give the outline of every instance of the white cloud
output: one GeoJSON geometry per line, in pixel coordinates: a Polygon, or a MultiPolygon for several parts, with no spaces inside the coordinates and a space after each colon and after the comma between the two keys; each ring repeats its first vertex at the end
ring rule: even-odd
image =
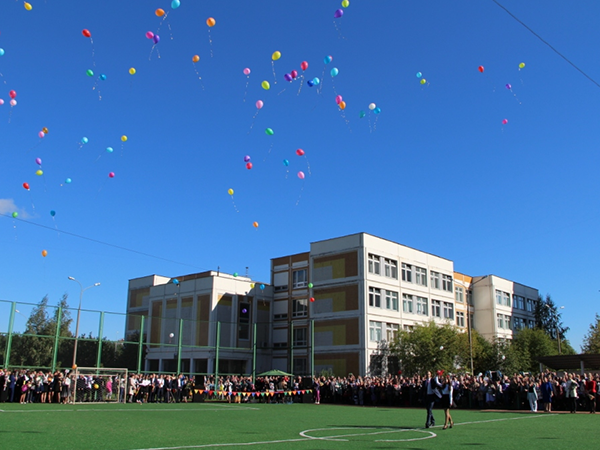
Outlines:
{"type": "Polygon", "coordinates": [[[1,214],[5,214],[15,212],[19,212],[19,208],[14,203],[13,199],[1,199],[0,197],[0,212],[1,214]]]}

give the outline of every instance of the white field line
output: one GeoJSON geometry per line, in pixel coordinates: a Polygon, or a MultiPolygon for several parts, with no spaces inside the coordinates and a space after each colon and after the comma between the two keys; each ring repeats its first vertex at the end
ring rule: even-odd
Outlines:
{"type": "Polygon", "coordinates": [[[115,409],[111,408],[103,409],[86,408],[70,409],[34,409],[12,410],[0,410],[0,412],[9,413],[34,413],[53,412],[51,413],[60,412],[116,412],[114,411],[123,412],[175,412],[180,411],[191,412],[218,411],[228,411],[232,410],[234,411],[257,410],[260,408],[237,406],[222,406],[220,407],[216,405],[210,408],[200,409],[176,408],[172,409],[164,408],[166,409],[157,408],[147,409],[142,407],[138,409],[132,408],[133,409],[119,408],[115,409]]]}

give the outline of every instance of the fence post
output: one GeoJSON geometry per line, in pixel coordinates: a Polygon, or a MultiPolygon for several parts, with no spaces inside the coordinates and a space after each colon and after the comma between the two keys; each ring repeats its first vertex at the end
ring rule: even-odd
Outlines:
{"type": "Polygon", "coordinates": [[[58,352],[58,348],[61,325],[62,315],[62,309],[59,305],[58,307],[57,320],[55,333],[53,353],[52,366],[52,372],[54,373],[56,369],[57,356],[58,352]]]}
{"type": "Polygon", "coordinates": [[[294,345],[294,337],[293,339],[294,333],[294,324],[292,320],[290,323],[290,363],[289,365],[290,369],[290,373],[294,374],[293,373],[294,367],[293,361],[294,345]]]}
{"type": "Polygon", "coordinates": [[[217,324],[216,337],[215,358],[214,364],[215,364],[214,368],[215,376],[215,391],[219,390],[218,389],[218,381],[219,361],[219,357],[220,335],[220,323],[218,320],[217,324]]]}
{"type": "Polygon", "coordinates": [[[5,370],[9,367],[11,347],[12,343],[12,338],[14,322],[15,315],[16,309],[16,302],[12,302],[11,307],[9,321],[8,333],[5,353],[4,368],[5,370]]]}
{"type": "Polygon", "coordinates": [[[143,351],[143,340],[144,330],[145,320],[145,316],[141,315],[141,322],[139,339],[138,352],[138,356],[137,373],[140,374],[141,372],[142,359],[143,351]]]}
{"type": "Polygon", "coordinates": [[[103,331],[104,317],[104,313],[103,311],[101,312],[99,328],[98,341],[98,346],[97,359],[96,368],[100,368],[101,364],[102,346],[102,337],[103,331]]]}
{"type": "Polygon", "coordinates": [[[181,372],[181,356],[182,344],[183,324],[183,320],[181,317],[179,320],[179,328],[177,358],[177,374],[178,376],[181,372]]]}
{"type": "Polygon", "coordinates": [[[315,376],[314,363],[314,319],[311,319],[311,372],[313,377],[315,376]]]}
{"type": "Polygon", "coordinates": [[[252,381],[253,385],[255,383],[256,367],[256,363],[257,345],[256,341],[257,331],[257,325],[255,322],[253,325],[253,349],[252,370],[252,381]]]}

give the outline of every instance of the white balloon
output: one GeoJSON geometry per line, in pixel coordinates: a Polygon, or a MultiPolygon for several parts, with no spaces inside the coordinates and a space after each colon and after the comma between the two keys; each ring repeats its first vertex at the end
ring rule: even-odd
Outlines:
{"type": "Polygon", "coordinates": [[[376,108],[376,104],[374,103],[370,103],[372,104],[368,104],[370,105],[368,106],[370,110],[374,110],[376,108]]]}

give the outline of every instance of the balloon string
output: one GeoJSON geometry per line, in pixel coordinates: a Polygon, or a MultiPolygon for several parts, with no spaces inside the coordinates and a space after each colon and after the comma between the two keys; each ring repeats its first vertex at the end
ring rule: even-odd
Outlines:
{"type": "Polygon", "coordinates": [[[269,156],[271,152],[273,147],[273,143],[271,143],[271,145],[266,156],[263,160],[263,162],[267,162],[266,161],[269,156]]]}
{"type": "Polygon", "coordinates": [[[252,122],[249,130],[247,134],[249,134],[253,128],[255,121],[256,118],[260,111],[258,108],[252,119],[252,122]]]}
{"type": "Polygon", "coordinates": [[[304,83],[304,74],[301,74],[300,79],[300,84],[299,89],[297,95],[299,95],[301,91],[302,87],[304,83]]]}
{"type": "Polygon", "coordinates": [[[511,88],[510,91],[513,95],[516,100],[521,106],[522,103],[521,102],[516,95],[512,90],[511,88]]]}
{"type": "Polygon", "coordinates": [[[306,159],[307,169],[309,176],[311,176],[311,170],[309,162],[307,157],[305,156],[307,155],[304,155],[305,161],[306,159]]]}
{"type": "Polygon", "coordinates": [[[3,82],[6,86],[7,85],[6,80],[4,80],[4,77],[2,73],[0,71],[0,77],[2,77],[3,78],[3,82]]]}
{"type": "Polygon", "coordinates": [[[272,68],[274,79],[274,84],[277,84],[277,80],[275,70],[274,63],[273,59],[271,62],[272,64],[272,68]]]}
{"type": "Polygon", "coordinates": [[[373,126],[373,131],[377,130],[376,129],[377,122],[378,118],[378,116],[376,116],[375,119],[373,126]]]}
{"type": "Polygon", "coordinates": [[[284,89],[280,91],[277,95],[279,95],[285,91],[286,91],[287,88],[284,88],[284,89]]]}
{"type": "Polygon", "coordinates": [[[295,206],[298,206],[299,202],[300,202],[304,187],[304,181],[303,181],[299,195],[297,200],[295,204],[295,206]]]}
{"type": "Polygon", "coordinates": [[[33,200],[33,196],[30,190],[27,191],[29,191],[30,199],[33,211],[34,213],[35,211],[35,206],[33,200]]]}
{"type": "Polygon", "coordinates": [[[13,108],[13,107],[11,104],[11,110],[10,108],[9,114],[8,123],[11,123],[12,114],[13,108]]]}
{"type": "Polygon", "coordinates": [[[208,33],[210,49],[211,58],[213,57],[212,40],[210,29],[209,27],[208,29],[208,33]]]}
{"type": "Polygon", "coordinates": [[[40,138],[37,144],[30,148],[27,152],[28,153],[32,150],[36,148],[41,144],[42,140],[41,138],[40,138]]]}
{"type": "Polygon", "coordinates": [[[52,217],[54,224],[55,228],[57,232],[58,237],[60,237],[60,233],[56,223],[55,218],[53,215],[52,217]]]}
{"type": "Polygon", "coordinates": [[[341,110],[341,115],[349,129],[350,133],[352,133],[352,130],[350,126],[349,119],[346,117],[345,112],[344,110],[341,110]]]}
{"type": "Polygon", "coordinates": [[[371,114],[370,109],[368,115],[368,120],[370,133],[372,133],[373,130],[372,129],[371,122],[370,117],[371,119],[371,114]]]}
{"type": "Polygon", "coordinates": [[[238,212],[239,214],[239,211],[234,201],[233,195],[231,195],[231,197],[232,203],[237,214],[238,212]]]}
{"type": "Polygon", "coordinates": [[[150,52],[149,57],[149,62],[151,59],[151,57],[154,50],[156,46],[156,44],[153,44],[153,45],[150,52]]]}
{"type": "Polygon", "coordinates": [[[96,66],[95,59],[95,49],[93,39],[90,35],[90,39],[92,50],[92,58],[93,68],[97,67],[96,66]]]}
{"type": "Polygon", "coordinates": [[[321,94],[323,86],[324,81],[325,67],[323,69],[319,87],[317,89],[317,93],[320,94],[321,94]]]}
{"type": "Polygon", "coordinates": [[[200,81],[202,86],[202,89],[205,90],[205,88],[201,77],[195,65],[195,63],[193,63],[194,65],[194,70],[200,81]]]}
{"type": "Polygon", "coordinates": [[[246,83],[244,95],[243,102],[247,101],[246,100],[247,92],[249,84],[249,74],[247,77],[247,81],[246,83]]]}

